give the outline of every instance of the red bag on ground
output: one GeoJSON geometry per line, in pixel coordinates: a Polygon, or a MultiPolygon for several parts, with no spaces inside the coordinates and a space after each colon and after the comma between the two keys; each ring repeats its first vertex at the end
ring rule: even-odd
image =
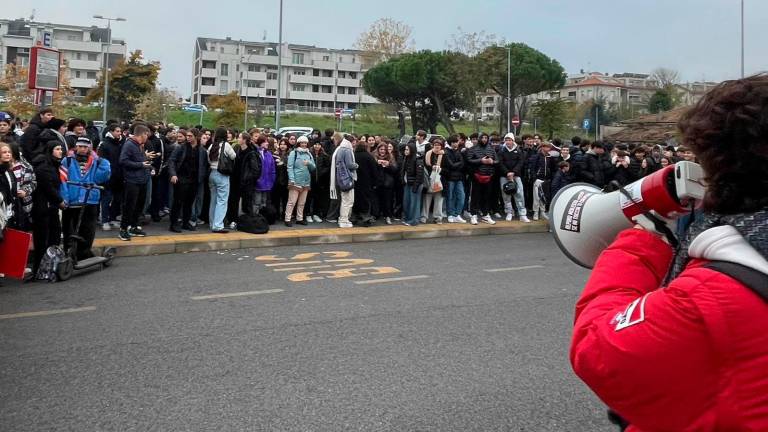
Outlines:
{"type": "Polygon", "coordinates": [[[22,231],[6,228],[3,233],[4,238],[0,243],[0,274],[4,274],[7,278],[23,279],[25,269],[27,265],[30,246],[32,235],[22,231]]]}

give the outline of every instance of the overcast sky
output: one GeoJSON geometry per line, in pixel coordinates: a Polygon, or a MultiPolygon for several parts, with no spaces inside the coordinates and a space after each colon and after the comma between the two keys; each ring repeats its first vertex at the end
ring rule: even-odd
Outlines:
{"type": "MultiPolygon", "coordinates": [[[[377,18],[391,17],[411,25],[416,48],[439,50],[447,47],[446,42],[460,25],[466,32],[484,30],[509,40],[523,42],[560,61],[568,73],[577,73],[580,69],[612,73],[629,72],[644,73],[661,66],[678,70],[683,81],[720,80],[738,77],[740,72],[740,0],[537,0],[375,0],[284,0],[284,41],[333,48],[351,48],[361,32],[377,18]]],[[[142,49],[148,59],[162,62],[160,85],[175,89],[187,97],[190,93],[193,47],[197,36],[261,41],[266,31],[267,41],[278,41],[278,0],[152,1],[140,0],[60,1],[3,0],[0,15],[4,18],[28,17],[35,7],[35,21],[82,25],[101,24],[90,17],[95,14],[125,17],[127,22],[114,24],[114,36],[126,39],[129,50],[142,49]]],[[[746,74],[768,70],[768,0],[746,0],[746,74]]]]}

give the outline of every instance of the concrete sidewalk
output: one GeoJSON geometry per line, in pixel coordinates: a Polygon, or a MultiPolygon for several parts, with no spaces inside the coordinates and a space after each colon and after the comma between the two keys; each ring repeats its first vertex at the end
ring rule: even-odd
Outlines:
{"type": "MultiPolygon", "coordinates": [[[[463,224],[424,224],[414,227],[399,225],[377,225],[370,227],[338,228],[331,224],[314,224],[307,227],[295,226],[289,229],[280,224],[271,226],[270,233],[258,235],[235,231],[225,234],[219,234],[208,232],[188,232],[177,234],[168,231],[165,223],[152,224],[146,228],[148,236],[143,238],[134,238],[130,241],[122,241],[117,238],[117,231],[99,232],[94,243],[94,252],[100,253],[105,247],[116,247],[118,256],[139,256],[157,254],[165,254],[266,247],[367,242],[448,237],[456,237],[548,232],[546,221],[527,223],[502,221],[494,225],[481,224],[477,225],[463,224]]],[[[201,225],[199,231],[208,231],[201,225]]]]}

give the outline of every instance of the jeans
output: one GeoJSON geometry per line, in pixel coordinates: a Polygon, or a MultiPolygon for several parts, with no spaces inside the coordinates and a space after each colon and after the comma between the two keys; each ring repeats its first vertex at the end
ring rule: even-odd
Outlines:
{"type": "MultiPolygon", "coordinates": [[[[198,221],[203,210],[203,204],[205,192],[205,187],[204,183],[198,184],[194,203],[192,208],[192,212],[190,221],[198,221]]],[[[187,221],[183,221],[186,223],[187,221]]]]}
{"type": "Polygon", "coordinates": [[[125,190],[123,204],[121,224],[121,230],[126,230],[130,227],[137,227],[139,218],[143,211],[143,205],[146,199],[147,188],[147,184],[124,183],[125,190]]]}
{"type": "Polygon", "coordinates": [[[151,200],[153,192],[153,177],[150,176],[148,180],[145,192],[145,197],[142,208],[141,216],[148,213],[151,204],[151,200]]]}
{"type": "Polygon", "coordinates": [[[451,181],[447,183],[447,215],[453,217],[460,216],[464,206],[465,200],[465,194],[463,181],[451,181]]]}
{"type": "Polygon", "coordinates": [[[253,205],[252,203],[254,213],[257,214],[261,211],[260,210],[268,205],[270,192],[268,191],[255,191],[253,194],[253,205]]]}
{"type": "Polygon", "coordinates": [[[416,192],[413,191],[413,185],[405,185],[403,195],[403,214],[402,218],[405,223],[415,226],[419,223],[419,219],[421,215],[421,208],[422,196],[421,192],[423,187],[419,185],[416,192]]]}
{"type": "Polygon", "coordinates": [[[212,170],[209,178],[210,194],[209,219],[211,230],[217,231],[224,229],[224,221],[227,211],[230,184],[229,177],[219,173],[216,169],[212,170]]]}
{"type": "Polygon", "coordinates": [[[100,207],[101,209],[101,223],[104,224],[108,223],[112,221],[111,207],[111,203],[113,199],[113,193],[111,189],[107,188],[101,191],[100,207]]]}
{"type": "Polygon", "coordinates": [[[538,179],[534,181],[533,194],[533,209],[534,215],[538,217],[539,214],[546,214],[546,202],[542,201],[540,196],[543,192],[542,187],[544,180],[538,179]]]}
{"type": "Polygon", "coordinates": [[[524,186],[522,180],[519,176],[514,176],[514,180],[517,185],[516,191],[514,195],[510,195],[503,192],[504,185],[510,181],[505,177],[500,177],[500,185],[502,189],[502,196],[504,203],[504,209],[506,214],[513,214],[514,210],[512,204],[512,200],[513,198],[519,214],[521,217],[527,215],[525,204],[524,186]]]}

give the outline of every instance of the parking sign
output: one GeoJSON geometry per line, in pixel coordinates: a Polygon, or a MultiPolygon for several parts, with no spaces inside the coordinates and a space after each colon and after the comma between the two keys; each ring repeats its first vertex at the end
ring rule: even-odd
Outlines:
{"type": "Polygon", "coordinates": [[[590,125],[591,125],[590,119],[584,119],[583,122],[583,129],[587,130],[590,129],[590,125]]]}

